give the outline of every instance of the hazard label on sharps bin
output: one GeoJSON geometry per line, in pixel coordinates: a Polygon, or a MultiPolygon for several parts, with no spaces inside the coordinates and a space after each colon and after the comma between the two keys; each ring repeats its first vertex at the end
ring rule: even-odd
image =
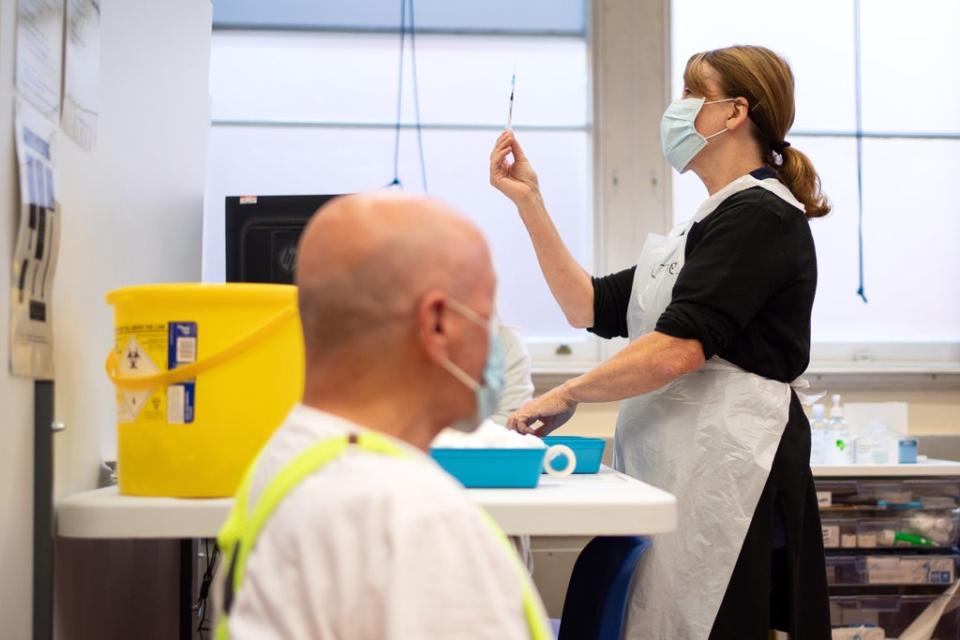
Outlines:
{"type": "MultiPolygon", "coordinates": [[[[129,325],[116,328],[117,369],[120,376],[132,378],[171,370],[197,361],[198,343],[197,323],[188,321],[172,321],[167,323],[129,325]]],[[[195,377],[168,385],[159,384],[149,389],[117,389],[118,420],[122,423],[146,421],[173,424],[191,424],[195,421],[196,383],[195,377]]]]}
{"type": "MultiPolygon", "coordinates": [[[[116,333],[118,356],[118,372],[125,377],[133,377],[161,372],[161,365],[164,361],[167,329],[165,324],[144,324],[118,327],[116,333]]],[[[163,390],[154,388],[142,390],[130,389],[117,391],[118,420],[122,423],[133,422],[138,419],[155,420],[164,420],[166,405],[163,390]]]]}

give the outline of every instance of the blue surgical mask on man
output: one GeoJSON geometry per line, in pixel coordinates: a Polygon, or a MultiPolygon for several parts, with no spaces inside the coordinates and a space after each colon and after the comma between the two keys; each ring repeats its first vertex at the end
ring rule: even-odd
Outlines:
{"type": "Polygon", "coordinates": [[[498,338],[496,321],[494,317],[488,321],[468,307],[452,299],[447,299],[450,308],[465,318],[487,329],[489,333],[489,347],[484,369],[482,382],[476,381],[448,358],[441,362],[442,366],[466,386],[474,392],[475,396],[476,409],[473,415],[459,420],[450,427],[463,432],[472,432],[487,418],[494,414],[497,410],[505,383],[506,364],[504,354],[498,338]]]}
{"type": "Polygon", "coordinates": [[[695,123],[697,116],[704,105],[732,101],[736,98],[707,101],[702,98],[675,99],[666,109],[661,120],[661,140],[663,153],[670,164],[680,173],[686,172],[689,164],[696,155],[708,144],[708,140],[727,131],[726,128],[705,137],[696,130],[695,123]]]}

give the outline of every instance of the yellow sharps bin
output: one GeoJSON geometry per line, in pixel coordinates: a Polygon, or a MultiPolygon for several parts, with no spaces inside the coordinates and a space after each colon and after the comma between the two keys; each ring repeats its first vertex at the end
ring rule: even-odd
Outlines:
{"type": "Polygon", "coordinates": [[[106,299],[115,309],[115,349],[107,356],[107,373],[115,384],[118,419],[118,480],[120,494],[145,496],[210,497],[232,496],[244,471],[302,393],[304,356],[295,286],[264,284],[160,284],[127,287],[110,292],[106,299]]]}

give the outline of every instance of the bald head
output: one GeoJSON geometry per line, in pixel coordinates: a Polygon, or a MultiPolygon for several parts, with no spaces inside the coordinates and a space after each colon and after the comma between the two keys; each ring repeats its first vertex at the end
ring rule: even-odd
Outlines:
{"type": "Polygon", "coordinates": [[[465,303],[486,297],[486,304],[492,304],[493,272],[488,247],[480,231],[450,207],[436,200],[389,192],[340,197],[321,208],[308,225],[300,242],[296,274],[308,364],[335,350],[349,350],[352,345],[377,340],[382,348],[389,348],[383,334],[413,323],[418,300],[429,290],[442,290],[465,303]]]}

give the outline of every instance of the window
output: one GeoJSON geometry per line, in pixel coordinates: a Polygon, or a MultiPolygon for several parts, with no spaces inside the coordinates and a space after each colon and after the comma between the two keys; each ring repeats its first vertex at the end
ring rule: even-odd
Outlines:
{"type": "MultiPolygon", "coordinates": [[[[553,218],[577,259],[586,266],[594,265],[593,164],[590,118],[591,93],[585,1],[565,0],[456,2],[417,0],[415,45],[418,98],[415,102],[412,38],[406,34],[398,177],[407,191],[426,191],[457,206],[487,233],[500,279],[499,304],[503,319],[525,332],[536,355],[554,353],[550,345],[567,344],[581,358],[596,359],[597,342],[566,324],[542,277],[526,233],[512,205],[489,185],[487,163],[492,143],[505,125],[511,76],[516,65],[517,89],[513,123],[539,174],[553,218]],[[422,135],[424,184],[417,138],[422,135]]],[[[385,187],[393,179],[399,55],[400,1],[314,2],[288,0],[276,3],[215,1],[211,64],[212,124],[205,198],[203,275],[206,281],[223,280],[223,202],[226,195],[346,193],[385,187]]]]}
{"type": "MultiPolygon", "coordinates": [[[[738,0],[732,4],[695,0],[672,1],[672,76],[674,96],[680,93],[685,62],[695,52],[738,43],[765,45],[787,57],[796,77],[797,116],[788,140],[812,159],[835,210],[826,218],[811,222],[818,250],[820,278],[813,320],[814,358],[818,360],[875,360],[924,362],[931,369],[960,361],[960,180],[960,5],[952,0],[919,0],[905,7],[890,0],[871,0],[860,5],[860,51],[855,49],[855,0],[822,0],[793,4],[738,0]],[[863,215],[866,305],[858,297],[858,198],[856,152],[855,59],[861,60],[863,215]]],[[[697,177],[689,174],[673,178],[674,221],[687,219],[706,194],[697,177]]]]}

